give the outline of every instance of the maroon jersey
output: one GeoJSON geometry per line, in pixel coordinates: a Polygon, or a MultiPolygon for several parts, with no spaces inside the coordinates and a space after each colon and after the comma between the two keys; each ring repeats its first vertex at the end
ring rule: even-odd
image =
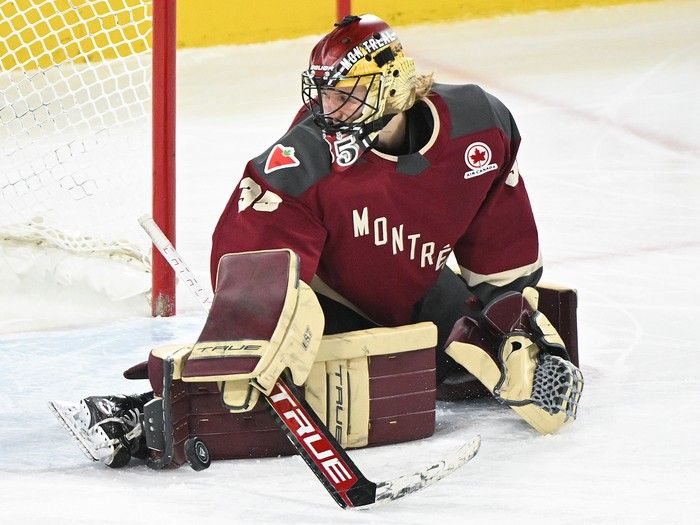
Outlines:
{"type": "Polygon", "coordinates": [[[436,85],[425,102],[433,119],[433,130],[427,144],[416,153],[395,157],[370,149],[343,171],[330,168],[352,149],[353,143],[340,138],[327,142],[309,114],[302,114],[289,131],[261,155],[250,161],[213,234],[212,277],[220,257],[225,253],[289,247],[301,257],[301,278],[317,290],[334,298],[336,293],[376,323],[391,326],[409,323],[415,305],[435,282],[450,253],[454,253],[470,288],[496,288],[516,282],[528,284],[540,269],[537,232],[525,188],[514,164],[521,137],[509,112],[500,101],[477,86],[436,85]]]}

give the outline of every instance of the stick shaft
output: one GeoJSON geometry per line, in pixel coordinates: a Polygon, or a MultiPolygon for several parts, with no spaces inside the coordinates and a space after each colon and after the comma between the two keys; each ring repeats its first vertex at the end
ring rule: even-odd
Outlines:
{"type": "Polygon", "coordinates": [[[186,285],[195,298],[202,304],[205,309],[210,309],[213,299],[213,294],[206,288],[200,285],[196,277],[158,226],[150,215],[144,215],[138,219],[140,224],[152,240],[153,244],[175,272],[177,278],[186,285]]]}

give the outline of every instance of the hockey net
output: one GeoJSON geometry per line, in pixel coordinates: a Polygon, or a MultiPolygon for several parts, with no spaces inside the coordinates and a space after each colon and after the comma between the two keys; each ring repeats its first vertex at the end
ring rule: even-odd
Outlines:
{"type": "Polygon", "coordinates": [[[152,189],[151,129],[152,35],[152,0],[0,0],[0,284],[31,279],[92,288],[114,300],[150,292],[151,282],[150,241],[139,226],[136,218],[151,211],[152,189]]]}

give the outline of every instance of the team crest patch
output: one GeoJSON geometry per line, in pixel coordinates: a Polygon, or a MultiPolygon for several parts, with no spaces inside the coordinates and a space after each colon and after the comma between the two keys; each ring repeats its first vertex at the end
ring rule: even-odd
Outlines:
{"type": "Polygon", "coordinates": [[[277,170],[287,168],[299,166],[300,162],[295,155],[295,149],[290,146],[285,146],[281,144],[276,144],[272,149],[269,154],[266,161],[264,171],[268,174],[277,170]]]}
{"type": "Polygon", "coordinates": [[[498,169],[498,165],[491,162],[492,155],[490,147],[486,144],[482,142],[475,142],[470,144],[465,151],[465,161],[470,171],[465,172],[464,178],[466,179],[479,176],[490,171],[498,169]]]}

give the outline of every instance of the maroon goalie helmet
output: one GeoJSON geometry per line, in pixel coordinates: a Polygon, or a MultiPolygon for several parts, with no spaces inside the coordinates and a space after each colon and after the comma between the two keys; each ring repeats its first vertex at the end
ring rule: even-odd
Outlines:
{"type": "Polygon", "coordinates": [[[401,45],[396,34],[386,22],[371,14],[348,16],[335,25],[335,29],[320,40],[313,49],[310,56],[309,67],[302,75],[302,97],[305,105],[312,111],[315,123],[327,133],[338,131],[357,134],[362,138],[380,130],[393,115],[409,108],[414,103],[416,81],[415,68],[412,60],[404,56],[401,45]]]}

